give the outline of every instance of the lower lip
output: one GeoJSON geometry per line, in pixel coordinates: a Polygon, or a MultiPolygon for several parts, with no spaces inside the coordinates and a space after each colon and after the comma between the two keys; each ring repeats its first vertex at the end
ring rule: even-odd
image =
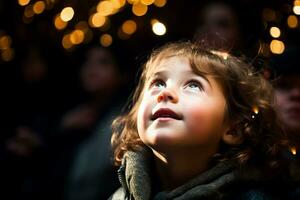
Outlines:
{"type": "Polygon", "coordinates": [[[176,119],[168,117],[159,117],[161,118],[157,118],[155,121],[165,122],[173,120],[177,120],[176,119]]]}

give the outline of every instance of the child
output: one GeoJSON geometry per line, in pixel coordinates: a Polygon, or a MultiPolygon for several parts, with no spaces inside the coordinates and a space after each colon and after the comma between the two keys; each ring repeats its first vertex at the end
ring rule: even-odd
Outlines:
{"type": "Polygon", "coordinates": [[[133,99],[132,106],[128,114],[120,117],[113,123],[114,133],[112,141],[115,152],[115,158],[116,164],[121,165],[119,172],[119,177],[122,187],[112,195],[110,199],[188,199],[268,199],[273,197],[269,188],[270,182],[275,176],[275,170],[279,170],[280,162],[277,156],[284,145],[284,138],[276,122],[276,116],[272,106],[271,88],[267,82],[257,74],[253,73],[248,65],[224,52],[212,51],[205,50],[189,42],[170,43],[155,51],[146,63],[133,99]]]}

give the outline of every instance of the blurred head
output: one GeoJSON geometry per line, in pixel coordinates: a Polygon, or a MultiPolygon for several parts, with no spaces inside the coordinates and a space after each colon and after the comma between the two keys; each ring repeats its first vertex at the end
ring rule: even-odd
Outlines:
{"type": "Polygon", "coordinates": [[[239,42],[240,30],[236,14],[233,9],[227,4],[220,2],[213,2],[204,7],[200,13],[198,26],[194,35],[194,40],[198,43],[202,44],[203,43],[207,43],[211,48],[218,49],[226,50],[234,48],[237,44],[239,42]]]}
{"type": "Polygon", "coordinates": [[[82,84],[84,90],[90,93],[104,93],[111,92],[116,89],[119,85],[121,80],[121,73],[118,66],[116,61],[112,53],[108,49],[98,46],[100,47],[94,47],[88,50],[85,61],[80,72],[80,76],[82,84]]]}
{"type": "Polygon", "coordinates": [[[273,83],[275,90],[275,95],[276,105],[280,118],[285,129],[287,133],[290,138],[298,138],[297,142],[300,142],[300,69],[299,59],[300,51],[300,47],[290,47],[281,55],[273,56],[270,63],[273,70],[278,77],[273,83]]]}
{"type": "MultiPolygon", "coordinates": [[[[194,98],[187,95],[180,94],[182,99],[174,97],[175,90],[167,88],[168,82],[161,80],[155,83],[155,89],[160,89],[163,91],[157,93],[157,98],[152,102],[154,107],[160,103],[158,100],[160,95],[173,93],[173,106],[182,111],[181,119],[189,119],[193,114],[193,106],[195,113],[201,111],[202,118],[200,121],[199,115],[194,123],[200,127],[194,127],[195,135],[202,134],[195,137],[186,135],[186,140],[179,140],[169,141],[173,145],[183,146],[185,142],[194,142],[195,145],[204,145],[201,136],[208,138],[212,136],[204,134],[216,133],[220,134],[222,129],[225,137],[219,135],[213,136],[213,143],[218,145],[218,153],[222,154],[223,158],[236,159],[240,163],[244,163],[251,159],[254,154],[256,157],[265,156],[265,162],[269,161],[270,154],[277,152],[275,147],[282,142],[282,135],[277,124],[275,112],[272,106],[272,89],[268,83],[259,75],[254,73],[248,65],[236,58],[226,53],[218,51],[210,51],[188,42],[168,44],[153,52],[150,58],[145,65],[138,86],[137,86],[130,111],[116,120],[113,125],[115,134],[112,139],[115,150],[116,162],[119,164],[125,152],[129,150],[136,150],[145,145],[145,136],[141,136],[139,124],[139,113],[143,107],[144,100],[148,93],[149,84],[159,70],[165,70],[169,69],[169,73],[174,73],[174,77],[181,77],[183,73],[179,70],[189,70],[190,76],[185,77],[188,79],[194,76],[205,77],[209,80],[214,89],[201,97],[192,102],[188,102],[194,98]],[[210,125],[209,118],[216,120],[215,129],[210,125]],[[186,96],[184,100],[182,96],[186,96]]],[[[192,82],[187,81],[186,85],[181,87],[185,89],[199,92],[200,86],[192,82]]],[[[147,134],[155,134],[151,131],[147,134]]],[[[150,147],[148,138],[148,143],[146,143],[150,147]]]]}

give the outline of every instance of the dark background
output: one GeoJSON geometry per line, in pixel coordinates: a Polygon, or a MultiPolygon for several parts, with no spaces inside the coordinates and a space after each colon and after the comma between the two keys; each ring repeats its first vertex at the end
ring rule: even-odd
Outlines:
{"type": "MultiPolygon", "coordinates": [[[[110,47],[118,56],[123,68],[131,74],[132,84],[127,87],[134,86],[139,67],[145,60],[152,49],[170,41],[186,39],[192,39],[198,23],[199,11],[209,0],[169,0],[165,6],[161,8],[151,5],[146,15],[137,18],[131,11],[131,5],[127,3],[121,11],[110,17],[111,27],[107,30],[93,29],[93,39],[87,44],[81,44],[70,50],[64,49],[60,42],[65,32],[72,29],[77,22],[88,19],[90,9],[99,2],[95,0],[77,0],[69,1],[57,0],[52,9],[46,10],[41,15],[35,15],[29,23],[23,23],[24,7],[20,6],[16,0],[0,0],[0,33],[9,35],[12,40],[11,46],[14,51],[14,58],[9,61],[0,60],[0,76],[1,84],[0,97],[1,101],[0,106],[1,123],[0,128],[0,141],[3,146],[6,140],[15,134],[15,128],[19,126],[31,126],[44,131],[51,128],[51,122],[56,120],[66,111],[86,98],[78,82],[78,70],[83,61],[85,51],[90,45],[99,44],[99,38],[102,33],[109,33],[113,38],[113,42],[110,47]],[[45,77],[40,81],[33,83],[24,80],[23,76],[22,65],[28,53],[32,49],[36,50],[46,63],[47,68],[45,77]],[[65,30],[58,31],[53,24],[53,17],[66,6],[72,6],[75,11],[75,15],[65,30]],[[137,30],[130,38],[123,40],[118,38],[117,30],[126,19],[134,19],[137,23],[137,30]],[[157,18],[167,26],[167,33],[162,36],[157,36],[152,33],[150,22],[151,18],[157,18]]],[[[237,0],[235,1],[227,1],[237,12],[244,45],[243,52],[252,60],[260,58],[256,68],[262,68],[272,54],[266,49],[262,54],[260,50],[263,44],[268,45],[272,39],[268,31],[271,26],[281,27],[282,34],[279,39],[287,45],[292,44],[300,44],[299,27],[292,29],[288,28],[286,21],[288,15],[292,13],[293,0],[237,0]],[[277,15],[273,21],[265,21],[262,16],[263,10],[270,7],[277,15]]],[[[33,0],[29,3],[37,2],[33,0]]]]}

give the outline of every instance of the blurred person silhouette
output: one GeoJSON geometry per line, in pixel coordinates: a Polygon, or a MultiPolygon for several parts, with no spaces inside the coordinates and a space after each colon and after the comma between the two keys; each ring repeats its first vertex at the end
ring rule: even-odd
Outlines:
{"type": "Polygon", "coordinates": [[[232,6],[228,4],[223,1],[211,1],[202,8],[199,13],[196,26],[196,29],[193,38],[194,42],[195,42],[202,46],[204,45],[214,49],[233,52],[241,48],[242,44],[240,26],[237,14],[232,6]]]}
{"type": "Polygon", "coordinates": [[[4,133],[10,135],[1,142],[1,182],[5,183],[5,188],[4,193],[8,193],[11,199],[17,199],[21,197],[24,199],[34,199],[32,191],[39,187],[40,183],[40,175],[44,173],[46,161],[42,156],[43,152],[41,148],[43,145],[43,133],[49,121],[48,111],[45,100],[49,97],[49,86],[50,80],[48,70],[48,63],[44,54],[40,51],[39,47],[33,44],[24,51],[20,60],[17,70],[15,83],[16,87],[13,93],[10,97],[10,102],[6,106],[10,109],[10,113],[12,113],[14,122],[5,121],[11,123],[9,133],[4,133]],[[41,151],[36,151],[38,149],[41,151]]]}
{"type": "MultiPolygon", "coordinates": [[[[41,56],[37,49],[33,49],[26,55],[22,65],[21,75],[23,81],[20,86],[19,98],[23,100],[17,108],[21,110],[18,118],[14,136],[7,139],[4,148],[7,153],[2,158],[5,164],[0,167],[4,173],[2,181],[12,190],[7,190],[11,199],[46,199],[64,199],[65,182],[70,195],[76,192],[83,194],[93,189],[89,186],[98,181],[83,183],[80,178],[80,189],[73,189],[78,180],[73,180],[73,175],[70,175],[69,170],[76,167],[84,162],[77,163],[77,157],[80,157],[80,152],[91,147],[93,151],[85,159],[89,167],[100,170],[102,176],[106,176],[110,181],[101,179],[96,192],[100,198],[106,193],[110,194],[117,186],[117,179],[109,157],[110,137],[109,127],[111,123],[110,118],[114,113],[119,114],[124,101],[130,90],[130,84],[126,84],[129,80],[125,61],[121,66],[112,51],[97,45],[89,48],[85,60],[78,74],[80,80],[84,98],[79,100],[84,103],[78,104],[53,122],[49,123],[53,110],[57,110],[56,105],[53,100],[55,96],[59,95],[60,105],[65,103],[62,96],[57,93],[55,86],[49,79],[47,62],[41,56]],[[54,87],[54,94],[49,90],[54,87]],[[92,142],[99,142],[96,147],[92,142]],[[70,181],[67,181],[67,176],[70,176],[70,181]],[[102,187],[101,182],[106,182],[102,187]]],[[[96,172],[83,167],[79,173],[92,173],[96,172]]],[[[73,106],[78,100],[71,99],[68,103],[73,106]]],[[[93,174],[92,178],[98,179],[97,174],[93,174]]],[[[56,79],[58,86],[62,83],[56,79]]],[[[89,192],[92,199],[93,192],[89,192]]],[[[64,81],[71,79],[65,77],[64,81]]],[[[119,53],[118,58],[123,56],[119,53]]]]}
{"type": "Polygon", "coordinates": [[[121,109],[130,89],[128,82],[127,70],[125,62],[117,62],[121,59],[113,49],[104,48],[100,46],[92,46],[87,51],[85,60],[79,72],[79,77],[81,82],[82,88],[87,94],[89,100],[75,107],[66,113],[62,118],[60,122],[60,130],[56,133],[58,138],[63,137],[57,149],[52,152],[54,162],[56,163],[51,174],[52,180],[49,188],[55,187],[56,193],[54,197],[50,188],[51,198],[76,200],[83,199],[88,200],[108,198],[111,192],[118,187],[118,181],[116,176],[116,172],[111,161],[110,146],[110,140],[111,134],[110,125],[113,118],[121,112],[121,109]]]}
{"type": "Polygon", "coordinates": [[[275,91],[275,101],[277,109],[283,128],[285,131],[290,142],[290,148],[291,152],[285,154],[287,156],[291,162],[290,167],[290,176],[294,183],[295,190],[291,194],[291,199],[300,199],[300,156],[298,152],[300,148],[300,66],[299,62],[300,48],[299,46],[289,46],[283,54],[273,56],[270,61],[270,66],[273,71],[275,78],[273,84],[275,91]]]}

